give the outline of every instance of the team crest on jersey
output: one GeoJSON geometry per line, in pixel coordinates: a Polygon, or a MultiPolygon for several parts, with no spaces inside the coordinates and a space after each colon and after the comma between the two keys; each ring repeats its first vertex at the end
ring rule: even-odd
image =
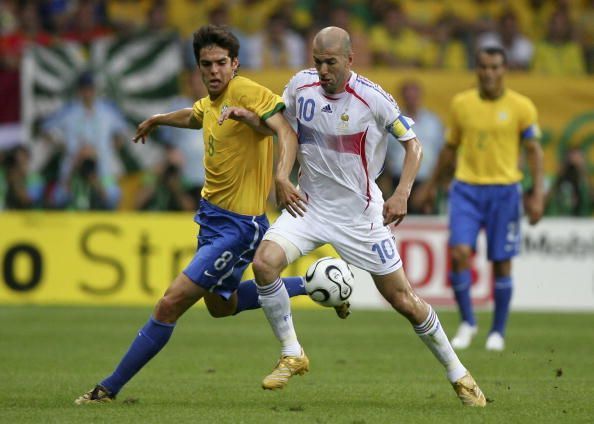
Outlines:
{"type": "Polygon", "coordinates": [[[330,105],[331,104],[326,104],[321,110],[321,112],[330,113],[332,113],[332,109],[330,105]]]}
{"type": "Polygon", "coordinates": [[[229,107],[227,104],[224,104],[221,109],[221,114],[225,112],[229,107]]]}
{"type": "Polygon", "coordinates": [[[339,131],[347,131],[349,126],[349,115],[345,112],[343,112],[340,117],[340,121],[338,121],[338,123],[337,127],[339,131]]]}
{"type": "Polygon", "coordinates": [[[502,122],[507,121],[509,116],[508,113],[505,111],[499,111],[498,116],[498,120],[502,122]]]}

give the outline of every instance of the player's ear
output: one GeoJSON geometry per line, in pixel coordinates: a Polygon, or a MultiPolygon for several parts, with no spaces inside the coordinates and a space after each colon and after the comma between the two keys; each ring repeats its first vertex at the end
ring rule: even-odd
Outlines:
{"type": "Polygon", "coordinates": [[[231,60],[231,66],[234,72],[238,72],[237,71],[239,67],[239,61],[237,57],[236,57],[231,60]]]}

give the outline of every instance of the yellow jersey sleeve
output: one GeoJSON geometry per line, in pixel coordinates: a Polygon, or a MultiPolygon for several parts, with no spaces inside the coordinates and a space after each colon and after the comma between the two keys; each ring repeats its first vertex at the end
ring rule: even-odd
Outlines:
{"type": "Polygon", "coordinates": [[[540,129],[537,122],[537,110],[534,104],[529,99],[525,99],[523,103],[519,105],[519,112],[520,120],[519,118],[520,130],[520,138],[522,141],[530,139],[540,139],[541,135],[540,129]]]}
{"type": "Polygon", "coordinates": [[[238,102],[240,106],[255,113],[263,120],[265,120],[276,113],[283,110],[285,106],[281,97],[268,89],[247,79],[242,79],[240,84],[232,88],[238,93],[238,102]]]}

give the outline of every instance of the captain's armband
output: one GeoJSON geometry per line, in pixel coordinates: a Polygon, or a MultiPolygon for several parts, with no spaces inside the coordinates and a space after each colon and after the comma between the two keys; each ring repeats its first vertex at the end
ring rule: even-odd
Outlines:
{"type": "Polygon", "coordinates": [[[521,132],[521,140],[536,139],[540,139],[541,137],[541,131],[537,123],[531,125],[525,129],[521,132]]]}
{"type": "Polygon", "coordinates": [[[406,141],[416,137],[416,135],[411,127],[415,123],[412,119],[407,117],[403,115],[399,115],[397,119],[386,127],[386,130],[400,141],[406,141]]]}

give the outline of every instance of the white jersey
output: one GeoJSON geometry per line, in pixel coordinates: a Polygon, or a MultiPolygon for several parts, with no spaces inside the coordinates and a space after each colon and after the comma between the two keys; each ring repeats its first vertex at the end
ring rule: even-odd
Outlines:
{"type": "Polygon", "coordinates": [[[283,97],[286,107],[285,115],[297,131],[299,144],[298,160],[300,164],[299,186],[308,198],[308,208],[330,221],[346,223],[359,219],[367,221],[381,221],[383,203],[382,194],[375,180],[382,171],[386,154],[389,131],[395,132],[400,136],[413,134],[407,138],[413,138],[415,134],[408,130],[413,121],[402,116],[395,100],[378,85],[353,72],[343,93],[328,95],[321,87],[316,69],[302,70],[294,76],[284,90],[283,97]]]}

